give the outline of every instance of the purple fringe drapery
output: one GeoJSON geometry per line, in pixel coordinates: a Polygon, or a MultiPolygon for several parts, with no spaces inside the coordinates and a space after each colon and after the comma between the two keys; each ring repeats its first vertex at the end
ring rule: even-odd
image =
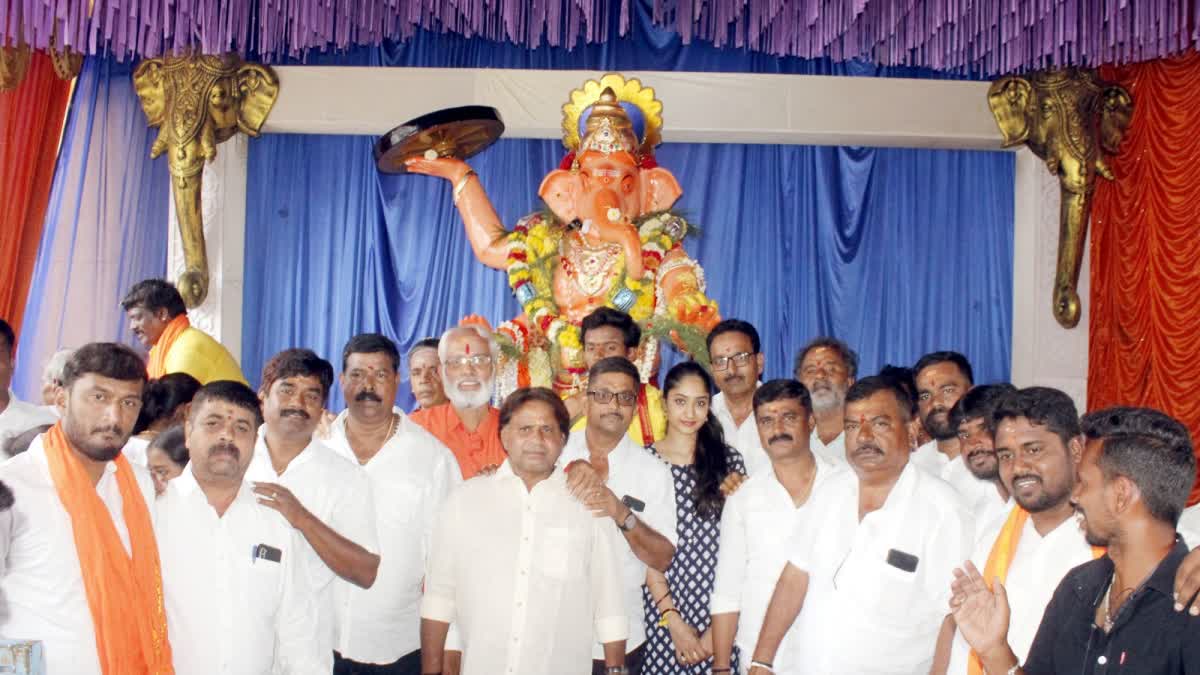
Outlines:
{"type": "MultiPolygon", "coordinates": [[[[781,56],[843,60],[859,58],[885,65],[905,65],[989,75],[1031,68],[1140,61],[1181,52],[1200,44],[1200,0],[641,0],[652,3],[655,22],[678,32],[685,43],[694,39],[781,56]]],[[[10,43],[22,38],[37,48],[46,48],[57,31],[59,43],[90,54],[110,51],[120,58],[151,56],[197,46],[206,52],[254,52],[267,62],[316,50],[378,44],[385,39],[405,40],[422,28],[536,47],[542,43],[570,48],[582,41],[593,43],[609,41],[610,12],[620,12],[620,34],[627,33],[632,0],[0,0],[0,40],[10,43]]]]}

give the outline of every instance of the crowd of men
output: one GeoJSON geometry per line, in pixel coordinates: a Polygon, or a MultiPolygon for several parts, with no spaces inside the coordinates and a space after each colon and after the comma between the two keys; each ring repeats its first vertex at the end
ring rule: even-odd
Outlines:
{"type": "Polygon", "coordinates": [[[705,544],[716,558],[705,630],[682,630],[672,580],[684,542],[695,539],[668,462],[649,448],[688,431],[676,409],[698,405],[644,381],[635,365],[641,332],[626,314],[602,307],[583,322],[582,340],[589,373],[586,391],[565,401],[548,389],[523,387],[493,406],[500,349],[489,330],[471,322],[416,344],[403,359],[394,342],[379,333],[353,336],[341,351],[340,369],[309,349],[286,349],[267,361],[254,391],[222,345],[188,324],[182,300],[170,283],[150,279],[133,287],[122,306],[149,356],[117,343],[90,343],[50,360],[41,404],[22,402],[10,390],[17,344],[9,324],[0,324],[0,492],[0,636],[10,643],[38,641],[48,674],[497,674],[675,673],[826,674],[1200,673],[1200,553],[1190,552],[1200,514],[1186,504],[1198,470],[1191,439],[1184,425],[1160,411],[1122,406],[1080,415],[1068,394],[1049,388],[976,383],[968,358],[951,351],[932,351],[912,365],[861,376],[855,351],[836,337],[818,337],[797,351],[793,379],[762,380],[765,364],[758,333],[748,322],[727,318],[708,337],[711,378],[719,391],[700,407],[746,469],[720,476],[719,539],[705,544]],[[650,667],[643,646],[656,631],[674,641],[677,664],[650,667]],[[395,405],[404,365],[418,409],[407,413],[395,405]],[[347,408],[334,416],[326,410],[332,387],[340,386],[347,408]]]}

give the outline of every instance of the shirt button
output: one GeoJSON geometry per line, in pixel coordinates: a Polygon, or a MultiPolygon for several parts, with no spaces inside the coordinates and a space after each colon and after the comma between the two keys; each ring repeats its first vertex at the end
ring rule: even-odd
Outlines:
{"type": "Polygon", "coordinates": [[[1097,661],[1099,665],[1104,665],[1107,663],[1107,659],[1105,655],[1100,655],[1097,661]]]}

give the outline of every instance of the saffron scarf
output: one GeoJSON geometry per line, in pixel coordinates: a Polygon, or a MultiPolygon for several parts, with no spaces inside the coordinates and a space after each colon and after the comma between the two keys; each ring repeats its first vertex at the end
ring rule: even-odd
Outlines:
{"type": "Polygon", "coordinates": [[[60,422],[45,433],[43,443],[51,476],[58,496],[69,516],[94,629],[99,661],[104,675],[169,675],[174,672],[167,630],[159,556],[149,511],[128,461],[120,454],[115,461],[117,483],[121,498],[123,515],[128,532],[132,557],[128,556],[108,510],[100,498],[80,459],[70,447],[60,422]]]}
{"type": "MultiPolygon", "coordinates": [[[[1019,506],[1014,506],[1004,524],[989,554],[983,574],[984,581],[990,589],[995,578],[1004,584],[1007,580],[1007,574],[1014,558],[1021,535],[1029,516],[1027,511],[1019,506]]],[[[973,648],[969,654],[968,669],[969,675],[985,675],[981,659],[973,648]]],[[[1105,548],[1092,546],[1093,560],[1105,554],[1105,548]]]]}
{"type": "Polygon", "coordinates": [[[165,365],[167,355],[176,340],[191,324],[186,314],[179,314],[168,323],[157,341],[150,350],[147,371],[150,379],[157,379],[166,374],[165,365]]]}

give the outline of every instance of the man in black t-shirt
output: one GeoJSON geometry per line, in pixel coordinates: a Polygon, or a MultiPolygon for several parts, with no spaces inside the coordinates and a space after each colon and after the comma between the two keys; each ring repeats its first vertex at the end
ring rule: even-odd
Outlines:
{"type": "Polygon", "coordinates": [[[1087,441],[1078,469],[1078,480],[1072,499],[1090,545],[1107,547],[1107,555],[1073,569],[1060,583],[1044,615],[1024,667],[1019,665],[1007,643],[1009,609],[1006,594],[1001,583],[990,589],[973,565],[956,573],[951,603],[958,628],[981,658],[984,672],[1035,675],[1058,673],[1200,673],[1200,624],[1174,609],[1175,572],[1189,551],[1174,531],[1188,496],[1197,465],[1188,433],[1181,423],[1153,409],[1114,408],[1085,415],[1082,424],[1087,441]]]}

